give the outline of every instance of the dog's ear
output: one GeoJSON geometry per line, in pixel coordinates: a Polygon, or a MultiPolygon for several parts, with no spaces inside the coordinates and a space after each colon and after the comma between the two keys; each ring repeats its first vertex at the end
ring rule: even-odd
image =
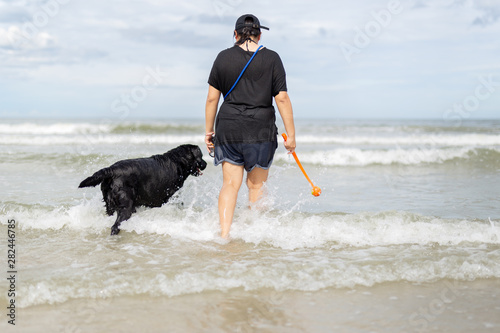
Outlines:
{"type": "Polygon", "coordinates": [[[190,152],[194,158],[194,160],[198,160],[202,155],[201,148],[200,150],[199,146],[193,145],[190,148],[190,152]]]}
{"type": "Polygon", "coordinates": [[[203,157],[203,153],[200,147],[199,146],[195,146],[194,153],[195,156],[201,158],[203,157]]]}

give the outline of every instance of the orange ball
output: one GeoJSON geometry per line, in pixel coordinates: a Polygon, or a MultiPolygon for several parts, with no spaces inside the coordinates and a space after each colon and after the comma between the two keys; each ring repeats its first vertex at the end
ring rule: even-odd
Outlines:
{"type": "Polygon", "coordinates": [[[319,196],[321,194],[321,190],[318,186],[314,186],[312,189],[312,192],[311,192],[313,196],[319,196]]]}

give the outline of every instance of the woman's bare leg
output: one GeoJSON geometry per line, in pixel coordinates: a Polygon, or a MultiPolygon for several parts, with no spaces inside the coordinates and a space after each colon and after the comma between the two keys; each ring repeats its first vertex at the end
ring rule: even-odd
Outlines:
{"type": "Polygon", "coordinates": [[[257,201],[262,197],[263,193],[262,186],[263,188],[263,183],[267,180],[269,171],[258,167],[256,167],[248,173],[247,178],[247,184],[249,191],[249,200],[251,204],[257,201]]]}
{"type": "Polygon", "coordinates": [[[219,196],[218,204],[221,229],[221,238],[228,238],[234,214],[238,193],[242,183],[244,171],[244,167],[228,163],[229,162],[222,162],[223,178],[223,184],[219,196]]]}

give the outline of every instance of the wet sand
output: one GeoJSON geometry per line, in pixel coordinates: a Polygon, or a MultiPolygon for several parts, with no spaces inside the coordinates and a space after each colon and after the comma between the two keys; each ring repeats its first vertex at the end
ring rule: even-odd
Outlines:
{"type": "Polygon", "coordinates": [[[181,332],[400,332],[500,332],[500,279],[488,279],[469,282],[462,281],[442,280],[431,284],[385,283],[371,287],[359,287],[351,289],[327,289],[313,292],[289,291],[279,292],[272,290],[247,291],[239,289],[170,297],[155,297],[147,295],[85,301],[76,299],[60,304],[35,306],[17,309],[16,326],[8,325],[4,315],[0,327],[2,332],[181,332]]]}

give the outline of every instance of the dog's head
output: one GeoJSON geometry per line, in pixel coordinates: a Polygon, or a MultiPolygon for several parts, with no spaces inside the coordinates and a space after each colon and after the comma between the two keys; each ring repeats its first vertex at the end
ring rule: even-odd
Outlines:
{"type": "Polygon", "coordinates": [[[197,176],[203,175],[201,171],[206,168],[207,164],[203,159],[203,154],[201,150],[198,146],[188,144],[180,146],[185,150],[184,160],[185,158],[185,164],[188,169],[190,175],[197,176]]]}

